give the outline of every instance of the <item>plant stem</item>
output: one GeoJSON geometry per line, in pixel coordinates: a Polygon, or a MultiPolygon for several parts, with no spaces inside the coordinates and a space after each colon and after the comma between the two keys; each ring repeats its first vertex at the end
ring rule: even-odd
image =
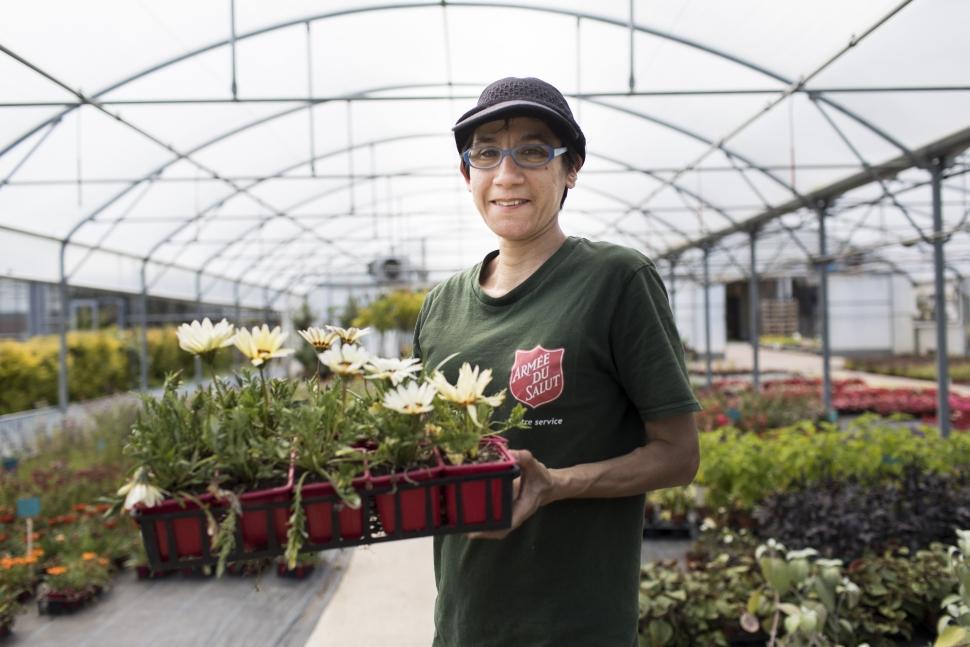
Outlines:
{"type": "Polygon", "coordinates": [[[270,402],[269,393],[264,372],[264,365],[260,364],[259,370],[264,398],[265,409],[264,410],[264,421],[267,426],[269,425],[269,416],[270,402]]]}
{"type": "Polygon", "coordinates": [[[778,607],[780,600],[778,593],[774,592],[774,602],[775,612],[773,617],[769,643],[768,642],[768,647],[774,647],[777,639],[777,633],[780,611],[778,607]]]}
{"type": "Polygon", "coordinates": [[[204,357],[205,361],[209,368],[212,381],[216,391],[219,395],[221,399],[224,394],[219,380],[216,374],[214,353],[211,353],[204,357]]]}

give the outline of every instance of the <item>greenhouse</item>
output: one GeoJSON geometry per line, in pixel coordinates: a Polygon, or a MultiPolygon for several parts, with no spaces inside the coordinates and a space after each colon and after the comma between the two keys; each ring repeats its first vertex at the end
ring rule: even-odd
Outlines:
{"type": "MultiPolygon", "coordinates": [[[[472,639],[479,612],[510,630],[493,644],[560,644],[639,645],[970,645],[970,114],[970,4],[958,0],[581,2],[568,0],[382,2],[40,2],[0,6],[0,602],[0,644],[74,644],[456,645],[472,639]],[[618,516],[622,503],[645,495],[637,619],[606,633],[607,619],[633,613],[632,598],[575,601],[561,592],[560,633],[530,634],[551,601],[528,612],[515,604],[533,585],[509,575],[506,604],[496,606],[492,587],[440,576],[440,560],[467,568],[482,541],[513,565],[537,526],[595,500],[618,516]],[[700,451],[696,477],[644,477],[625,490],[592,484],[582,496],[550,495],[523,514],[525,483],[583,468],[643,455],[639,470],[662,472],[675,412],[700,451]],[[569,197],[549,211],[564,237],[506,289],[497,289],[503,259],[545,248],[489,213],[527,213],[543,199],[481,184],[508,171],[535,192],[561,154],[569,197]],[[611,305],[628,289],[605,270],[573,271],[571,293],[553,299],[555,259],[584,246],[640,262],[661,296],[655,312],[611,305]],[[612,423],[591,408],[603,381],[599,361],[645,436],[624,451],[568,435],[564,400],[581,402],[604,436],[612,423]],[[443,309],[465,271],[481,304],[443,309]],[[510,301],[524,286],[547,295],[538,317],[510,301]],[[504,120],[504,135],[483,135],[476,109],[504,120]],[[485,348],[507,343],[511,365],[489,365],[485,348]],[[137,606],[163,618],[185,613],[181,629],[133,614],[137,606]],[[543,145],[508,144],[527,122],[543,145]],[[551,84],[569,106],[536,94],[535,78],[551,84]],[[695,414],[672,401],[680,373],[695,414]],[[525,325],[519,340],[505,338],[514,313],[525,325]],[[584,360],[571,360],[570,341],[584,337],[584,360]],[[488,86],[513,97],[491,105],[488,86]],[[258,579],[269,565],[284,578],[258,579]]],[[[563,566],[553,579],[536,556],[536,577],[558,591],[591,586],[563,566]]],[[[576,555],[607,575],[619,561],[574,544],[576,555]]]]}

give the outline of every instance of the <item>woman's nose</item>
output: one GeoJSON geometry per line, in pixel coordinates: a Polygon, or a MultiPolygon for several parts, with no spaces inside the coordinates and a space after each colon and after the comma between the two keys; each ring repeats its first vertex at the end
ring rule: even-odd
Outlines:
{"type": "Polygon", "coordinates": [[[522,170],[514,160],[511,155],[505,155],[496,169],[495,182],[500,183],[516,182],[522,179],[522,170]]]}

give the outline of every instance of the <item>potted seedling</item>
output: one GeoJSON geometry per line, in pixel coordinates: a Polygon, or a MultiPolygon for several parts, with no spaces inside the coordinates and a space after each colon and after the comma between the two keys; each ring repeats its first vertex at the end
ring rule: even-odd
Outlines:
{"type": "MultiPolygon", "coordinates": [[[[504,389],[492,395],[486,395],[485,391],[492,378],[490,369],[473,368],[466,362],[460,367],[456,383],[452,385],[438,369],[430,377],[437,391],[429,434],[443,455],[445,464],[443,470],[444,477],[458,477],[505,472],[515,469],[515,461],[508,452],[501,434],[511,429],[525,427],[523,421],[525,410],[521,404],[516,404],[505,423],[493,424],[492,417],[495,408],[501,405],[505,396],[504,389]]],[[[445,497],[449,524],[477,524],[500,520],[504,514],[502,478],[481,479],[445,486],[445,497]]]]}

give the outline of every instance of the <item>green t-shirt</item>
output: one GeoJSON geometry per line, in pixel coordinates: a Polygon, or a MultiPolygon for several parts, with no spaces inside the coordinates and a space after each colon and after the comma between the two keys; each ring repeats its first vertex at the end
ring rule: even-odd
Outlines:
{"type": "MultiPolygon", "coordinates": [[[[453,383],[462,361],[494,370],[487,395],[508,388],[506,400],[494,419],[503,420],[517,400],[526,405],[530,428],[508,432],[509,447],[529,449],[549,469],[603,460],[625,454],[646,443],[643,421],[700,409],[690,387],[680,343],[663,285],[652,261],[632,249],[570,237],[530,278],[499,299],[487,296],[479,285],[482,263],[447,280],[430,291],[417,321],[414,351],[431,368],[452,353],[459,353],[443,370],[453,383]]],[[[620,498],[564,500],[549,504],[502,540],[471,540],[462,534],[436,537],[433,547],[437,590],[434,647],[629,647],[636,644],[644,495],[620,498]]]]}

